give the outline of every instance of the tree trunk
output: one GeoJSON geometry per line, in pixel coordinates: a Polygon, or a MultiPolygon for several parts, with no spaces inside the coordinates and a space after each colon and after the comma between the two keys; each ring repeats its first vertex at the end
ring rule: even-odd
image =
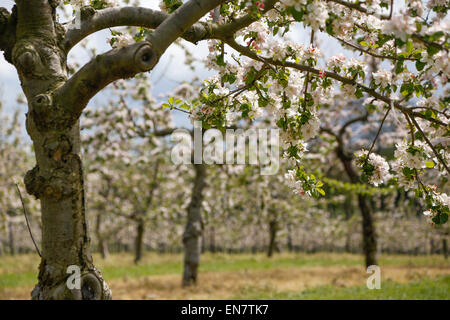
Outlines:
{"type": "Polygon", "coordinates": [[[277,227],[277,223],[275,220],[271,220],[269,223],[269,244],[267,253],[267,257],[272,257],[276,246],[276,241],[277,227]]]}
{"type": "Polygon", "coordinates": [[[431,254],[435,254],[436,253],[436,249],[435,242],[433,238],[431,238],[430,241],[430,248],[431,254]]]}
{"type": "Polygon", "coordinates": [[[351,236],[352,232],[349,220],[351,219],[352,213],[352,199],[348,194],[345,199],[344,206],[346,225],[347,223],[347,231],[345,241],[345,252],[350,253],[351,251],[351,236]]]}
{"type": "Polygon", "coordinates": [[[143,246],[145,230],[145,223],[143,219],[139,219],[137,223],[136,233],[135,244],[135,256],[134,263],[136,264],[141,261],[143,254],[143,246]]]}
{"type": "Polygon", "coordinates": [[[377,242],[374,223],[373,219],[368,202],[367,196],[362,195],[358,195],[358,202],[359,206],[362,216],[363,246],[363,251],[364,251],[366,267],[373,265],[377,265],[377,242]]]}
{"type": "Polygon", "coordinates": [[[98,213],[96,223],[96,228],[95,230],[98,243],[98,249],[101,255],[102,259],[107,259],[109,256],[108,242],[103,236],[101,233],[102,213],[98,213]]]}
{"type": "Polygon", "coordinates": [[[194,164],[195,172],[195,178],[192,196],[188,209],[187,224],[183,235],[184,253],[184,270],[182,283],[183,287],[193,285],[191,284],[196,284],[197,279],[198,267],[200,262],[201,246],[203,229],[203,225],[201,213],[203,197],[203,190],[205,186],[206,172],[205,164],[194,164]]]}
{"type": "Polygon", "coordinates": [[[215,228],[212,226],[210,230],[210,252],[212,253],[216,253],[216,249],[215,234],[215,228]]]}
{"type": "Polygon", "coordinates": [[[13,229],[13,223],[14,222],[10,221],[8,223],[8,227],[9,245],[9,251],[11,255],[15,255],[16,253],[15,239],[13,229]]]}
{"type": "Polygon", "coordinates": [[[57,131],[41,132],[36,129],[28,116],[28,127],[34,142],[37,164],[35,168],[27,173],[25,180],[27,191],[41,200],[42,220],[42,259],[39,274],[39,281],[32,293],[32,299],[111,299],[111,294],[99,271],[94,266],[89,249],[90,243],[85,208],[83,171],[80,156],[79,125],[75,125],[70,131],[61,130],[57,131]],[[78,266],[81,271],[81,289],[75,289],[69,290],[65,283],[68,277],[67,268],[73,265],[78,266]]]}
{"type": "Polygon", "coordinates": [[[289,252],[292,252],[293,250],[292,232],[292,227],[291,223],[287,223],[287,247],[289,252]]]}
{"type": "Polygon", "coordinates": [[[22,88],[28,101],[28,111],[26,119],[26,128],[33,142],[37,166],[26,174],[24,181],[28,193],[35,196],[41,203],[42,235],[42,258],[39,270],[38,283],[32,292],[32,299],[111,299],[111,294],[99,271],[94,267],[89,250],[90,242],[85,209],[83,168],[80,156],[80,144],[79,113],[85,105],[77,99],[64,99],[55,92],[66,83],[68,77],[67,56],[59,42],[66,31],[56,20],[56,7],[60,1],[36,0],[15,0],[16,6],[10,22],[15,23],[15,36],[12,50],[6,49],[5,56],[17,69],[22,88]],[[80,271],[80,288],[69,289],[66,283],[71,274],[67,273],[69,266],[77,266],[80,271]]]}
{"type": "Polygon", "coordinates": [[[446,260],[447,258],[448,260],[448,245],[447,238],[443,238],[442,241],[443,254],[446,260]]]}
{"type": "Polygon", "coordinates": [[[107,259],[109,256],[109,249],[107,240],[103,239],[99,240],[99,251],[101,255],[102,259],[107,259]]]}
{"type": "MultiPolygon", "coordinates": [[[[362,217],[362,228],[363,246],[363,250],[365,257],[365,261],[366,267],[377,264],[377,242],[374,222],[373,219],[369,204],[368,205],[369,200],[367,196],[359,194],[358,197],[358,204],[362,217]]],[[[351,162],[352,158],[344,152],[343,147],[340,143],[337,149],[337,154],[343,165],[346,172],[352,183],[360,183],[359,176],[354,169],[351,162]]]]}

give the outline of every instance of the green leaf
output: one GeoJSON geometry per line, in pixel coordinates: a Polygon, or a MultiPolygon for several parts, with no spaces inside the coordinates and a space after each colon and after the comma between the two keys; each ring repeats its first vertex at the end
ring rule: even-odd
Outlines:
{"type": "Polygon", "coordinates": [[[325,191],[324,190],[320,188],[316,188],[317,193],[318,192],[323,196],[325,196],[325,191]]]}
{"type": "Polygon", "coordinates": [[[295,10],[292,6],[290,9],[291,9],[290,12],[293,18],[297,21],[302,21],[303,19],[303,11],[299,11],[295,10]]]}
{"type": "Polygon", "coordinates": [[[420,61],[416,61],[416,68],[418,71],[422,71],[424,68],[426,64],[427,63],[424,63],[420,61]]]}
{"type": "Polygon", "coordinates": [[[363,41],[362,42],[361,40],[360,45],[364,47],[368,47],[369,45],[367,42],[363,41]]]}
{"type": "Polygon", "coordinates": [[[439,52],[439,48],[438,48],[434,46],[429,46],[428,48],[427,46],[427,51],[429,55],[429,56],[433,56],[435,54],[439,52]]]}
{"type": "Polygon", "coordinates": [[[434,161],[427,161],[425,164],[427,168],[434,168],[435,164],[434,161]]]}
{"type": "Polygon", "coordinates": [[[413,49],[414,51],[413,43],[410,41],[409,40],[406,44],[407,49],[408,53],[412,53],[413,49]]]}
{"type": "Polygon", "coordinates": [[[448,214],[444,213],[440,213],[442,214],[437,215],[431,219],[433,220],[431,221],[435,222],[436,225],[441,225],[447,222],[448,220],[448,214]]]}

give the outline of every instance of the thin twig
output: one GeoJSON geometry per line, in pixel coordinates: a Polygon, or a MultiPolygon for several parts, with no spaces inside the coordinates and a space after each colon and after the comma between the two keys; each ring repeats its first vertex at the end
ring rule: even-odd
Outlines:
{"type": "Polygon", "coordinates": [[[377,133],[369,150],[367,156],[366,161],[366,163],[369,158],[369,156],[373,149],[381,131],[384,123],[391,109],[392,108],[389,108],[383,118],[377,133]]]}
{"type": "Polygon", "coordinates": [[[432,150],[436,157],[439,161],[444,167],[449,174],[450,174],[450,170],[445,161],[445,159],[443,159],[439,153],[435,148],[423,131],[417,122],[414,117],[411,117],[411,121],[412,121],[415,127],[416,127],[423,137],[425,141],[429,146],[432,150]]]}
{"type": "Polygon", "coordinates": [[[379,134],[380,134],[384,123],[389,113],[392,108],[389,108],[383,118],[379,128],[373,141],[365,159],[364,164],[363,162],[363,167],[366,166],[369,160],[369,157],[374,147],[377,140],[378,140],[379,134]]]}
{"type": "Polygon", "coordinates": [[[35,240],[32,233],[29,222],[25,206],[20,190],[18,185],[16,183],[15,185],[17,190],[22,204],[23,209],[26,222],[28,230],[38,255],[42,258],[42,256],[35,240]]]}

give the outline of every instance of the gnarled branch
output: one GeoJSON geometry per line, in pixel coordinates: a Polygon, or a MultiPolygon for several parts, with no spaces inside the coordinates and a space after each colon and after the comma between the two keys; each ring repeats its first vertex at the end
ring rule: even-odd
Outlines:
{"type": "Polygon", "coordinates": [[[148,41],[136,43],[119,49],[114,49],[104,54],[97,56],[84,66],[76,73],[62,86],[54,92],[54,101],[61,107],[65,109],[75,118],[79,117],[91,98],[110,83],[116,80],[130,78],[141,72],[149,71],[156,65],[158,58],[152,46],[148,41]]]}

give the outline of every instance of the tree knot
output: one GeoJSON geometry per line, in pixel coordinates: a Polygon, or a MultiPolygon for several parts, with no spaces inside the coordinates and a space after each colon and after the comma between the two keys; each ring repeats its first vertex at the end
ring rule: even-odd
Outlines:
{"type": "Polygon", "coordinates": [[[54,169],[49,177],[45,177],[43,173],[40,170],[38,166],[37,166],[26,173],[24,180],[27,192],[32,195],[37,199],[46,198],[46,199],[59,200],[65,197],[70,197],[73,193],[73,183],[76,182],[71,170],[63,167],[54,169]]]}
{"type": "Polygon", "coordinates": [[[148,43],[145,43],[137,49],[134,58],[134,60],[139,70],[143,72],[151,70],[156,64],[157,63],[159,58],[155,51],[152,47],[150,43],[146,42],[148,43]]]}

